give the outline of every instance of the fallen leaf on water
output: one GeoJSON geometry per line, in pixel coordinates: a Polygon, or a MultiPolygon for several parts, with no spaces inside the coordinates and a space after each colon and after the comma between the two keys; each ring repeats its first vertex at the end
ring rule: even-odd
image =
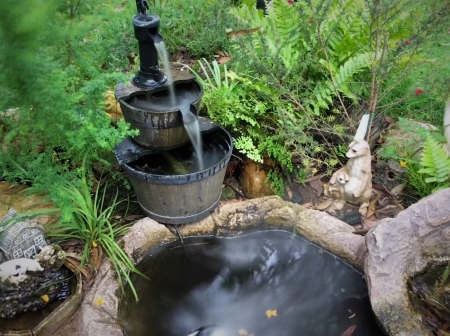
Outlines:
{"type": "Polygon", "coordinates": [[[241,329],[238,331],[239,335],[248,335],[248,333],[245,329],[241,329]]]}
{"type": "Polygon", "coordinates": [[[104,303],[104,299],[103,297],[99,297],[95,300],[95,304],[98,306],[100,306],[104,303]]]}
{"type": "Polygon", "coordinates": [[[270,318],[273,316],[277,317],[277,310],[267,310],[266,313],[267,317],[270,318]]]}
{"type": "Polygon", "coordinates": [[[42,300],[47,303],[49,300],[49,298],[47,294],[45,294],[41,296],[42,300]]]}
{"type": "Polygon", "coordinates": [[[323,210],[327,208],[333,203],[333,198],[332,200],[331,198],[323,202],[315,207],[318,210],[323,210]]]}
{"type": "Polygon", "coordinates": [[[350,336],[352,335],[354,331],[357,327],[358,326],[354,325],[350,327],[340,336],[350,336]]]}

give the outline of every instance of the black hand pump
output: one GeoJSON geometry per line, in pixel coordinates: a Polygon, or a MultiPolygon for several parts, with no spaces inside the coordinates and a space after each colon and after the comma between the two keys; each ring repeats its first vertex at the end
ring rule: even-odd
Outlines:
{"type": "Polygon", "coordinates": [[[140,65],[139,70],[132,80],[133,84],[139,87],[147,89],[154,89],[165,85],[167,81],[167,78],[158,66],[158,53],[154,43],[160,43],[163,39],[158,30],[160,21],[159,16],[151,14],[146,14],[146,10],[150,8],[146,0],[136,0],[136,3],[138,14],[134,16],[132,20],[134,29],[135,37],[138,41],[140,65]]]}

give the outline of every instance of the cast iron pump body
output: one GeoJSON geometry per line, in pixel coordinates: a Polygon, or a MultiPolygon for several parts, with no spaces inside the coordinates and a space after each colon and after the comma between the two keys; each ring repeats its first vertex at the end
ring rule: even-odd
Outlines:
{"type": "Polygon", "coordinates": [[[136,0],[138,14],[134,16],[132,20],[133,24],[135,37],[138,41],[140,65],[138,71],[131,81],[137,87],[148,89],[154,89],[165,85],[167,81],[167,78],[158,66],[158,53],[154,43],[160,43],[163,39],[158,30],[160,21],[159,16],[151,14],[146,14],[146,10],[150,8],[146,0],[136,0]]]}

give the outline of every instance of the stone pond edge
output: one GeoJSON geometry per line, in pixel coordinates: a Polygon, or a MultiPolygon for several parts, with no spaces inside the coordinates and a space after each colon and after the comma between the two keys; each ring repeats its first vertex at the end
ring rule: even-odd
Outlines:
{"type": "MultiPolygon", "coordinates": [[[[321,247],[344,259],[349,263],[359,269],[363,268],[366,255],[365,237],[353,234],[354,229],[345,223],[323,212],[307,209],[297,204],[284,201],[276,195],[235,203],[229,203],[217,208],[212,215],[196,223],[180,226],[180,231],[183,236],[206,235],[229,236],[241,234],[246,231],[254,229],[283,229],[292,231],[294,222],[296,231],[321,247]]],[[[120,336],[124,335],[118,323],[118,312],[121,290],[111,263],[107,259],[99,269],[94,284],[85,297],[81,306],[79,325],[80,336],[95,336],[99,335],[120,336]]],[[[140,262],[143,256],[144,252],[155,246],[178,239],[166,227],[148,218],[144,218],[133,225],[121,242],[125,251],[136,264],[140,262]]]]}

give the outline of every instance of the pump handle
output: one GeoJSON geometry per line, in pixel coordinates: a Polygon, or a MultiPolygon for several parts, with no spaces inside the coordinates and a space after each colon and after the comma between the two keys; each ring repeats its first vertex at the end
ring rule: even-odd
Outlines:
{"type": "Polygon", "coordinates": [[[146,10],[150,9],[149,8],[149,5],[147,1],[148,0],[136,0],[136,7],[137,5],[138,14],[146,14],[146,10]]]}

